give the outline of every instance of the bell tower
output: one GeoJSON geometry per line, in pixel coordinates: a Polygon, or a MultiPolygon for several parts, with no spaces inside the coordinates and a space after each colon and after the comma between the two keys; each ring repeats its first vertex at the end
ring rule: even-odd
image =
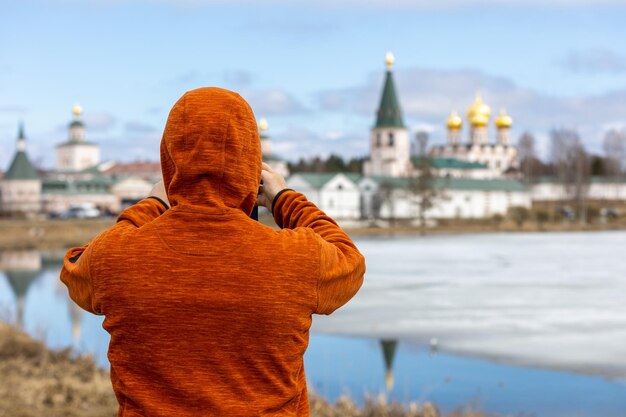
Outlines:
{"type": "Polygon", "coordinates": [[[377,114],[375,126],[371,129],[370,140],[370,159],[364,163],[364,174],[372,176],[388,176],[397,177],[408,176],[410,172],[410,143],[408,131],[404,124],[401,110],[397,96],[393,75],[394,56],[390,51],[386,56],[386,65],[387,69],[381,98],[377,114]]]}

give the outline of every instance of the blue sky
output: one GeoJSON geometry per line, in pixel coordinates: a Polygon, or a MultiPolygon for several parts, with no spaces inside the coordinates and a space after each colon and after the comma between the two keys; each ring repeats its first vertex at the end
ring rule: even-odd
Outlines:
{"type": "Polygon", "coordinates": [[[348,156],[365,155],[382,84],[385,52],[392,50],[396,57],[395,76],[406,123],[411,130],[429,129],[433,144],[445,139],[444,121],[453,107],[463,113],[479,89],[495,113],[505,106],[515,121],[513,135],[515,139],[525,130],[535,134],[545,152],[548,132],[553,127],[577,128],[590,148],[599,152],[604,131],[626,124],[626,1],[445,0],[437,2],[394,0],[361,2],[354,0],[235,2],[203,0],[172,1],[164,0],[122,1],[103,0],[27,1],[3,2],[0,17],[0,167],[5,169],[14,151],[18,121],[24,119],[31,159],[50,168],[54,163],[54,145],[65,140],[73,103],[80,102],[84,108],[89,140],[100,142],[104,159],[130,160],[158,158],[158,144],[169,109],[186,90],[213,84],[238,91],[249,101],[258,117],[267,117],[275,151],[287,159],[333,152],[348,156]]]}

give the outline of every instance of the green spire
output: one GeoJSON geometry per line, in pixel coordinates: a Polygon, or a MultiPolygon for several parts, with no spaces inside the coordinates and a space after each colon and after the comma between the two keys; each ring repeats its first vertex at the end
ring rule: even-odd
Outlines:
{"type": "Polygon", "coordinates": [[[23,122],[20,122],[19,126],[18,135],[18,141],[20,140],[24,140],[25,138],[24,130],[24,126],[23,122]]]}
{"type": "Polygon", "coordinates": [[[391,70],[393,63],[393,57],[388,54],[387,61],[388,71],[387,69],[383,93],[381,99],[379,108],[377,113],[376,128],[385,127],[389,127],[404,128],[401,109],[398,100],[391,70]]]}
{"type": "Polygon", "coordinates": [[[17,151],[11,164],[4,176],[3,180],[36,180],[40,178],[27,156],[25,150],[25,139],[23,123],[20,123],[18,134],[18,142],[17,151]]]}

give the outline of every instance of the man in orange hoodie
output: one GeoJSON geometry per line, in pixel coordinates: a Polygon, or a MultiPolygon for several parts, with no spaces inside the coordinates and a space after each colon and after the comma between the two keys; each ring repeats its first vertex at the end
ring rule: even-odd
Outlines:
{"type": "Polygon", "coordinates": [[[254,115],[247,103],[236,93],[216,88],[202,88],[185,93],[170,112],[161,143],[162,189],[122,212],[115,225],[84,246],[67,251],[60,279],[67,285],[71,298],[85,310],[105,316],[103,326],[111,335],[108,354],[112,384],[120,406],[118,416],[309,416],[309,409],[303,361],[313,314],[329,314],[352,298],[362,284],[365,268],[364,257],[337,224],[298,192],[286,189],[284,179],[262,163],[259,137],[254,115]],[[272,213],[280,232],[249,218],[257,200],[272,213]],[[257,195],[262,178],[262,195],[257,195]]]}

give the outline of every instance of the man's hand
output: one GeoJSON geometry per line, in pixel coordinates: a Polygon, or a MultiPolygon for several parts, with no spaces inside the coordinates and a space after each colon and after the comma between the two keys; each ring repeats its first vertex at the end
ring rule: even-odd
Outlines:
{"type": "Polygon", "coordinates": [[[171,206],[168,199],[165,188],[164,187],[163,181],[162,180],[155,184],[150,193],[149,196],[157,197],[167,204],[168,207],[171,206]]]}
{"type": "Polygon", "coordinates": [[[272,209],[272,205],[274,198],[279,192],[287,187],[285,180],[281,175],[273,171],[273,169],[267,164],[263,162],[261,176],[263,185],[262,188],[262,193],[258,196],[257,205],[266,207],[271,214],[272,209]]]}

